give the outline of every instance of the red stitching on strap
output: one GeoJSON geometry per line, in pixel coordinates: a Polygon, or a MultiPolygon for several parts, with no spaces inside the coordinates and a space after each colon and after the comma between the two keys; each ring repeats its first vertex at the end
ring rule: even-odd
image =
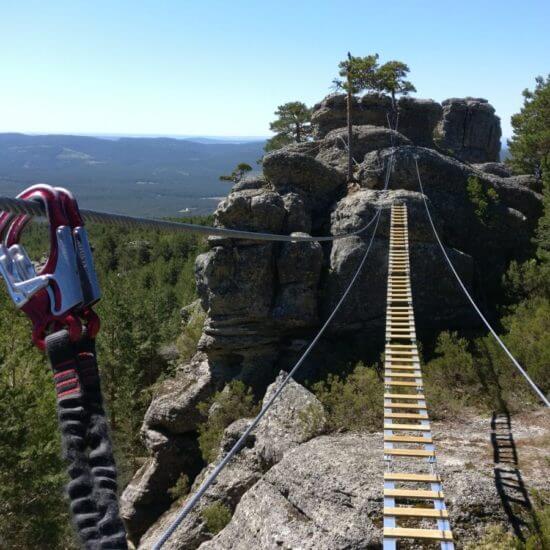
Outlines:
{"type": "Polygon", "coordinates": [[[70,390],[60,393],[58,393],[58,398],[75,393],[78,393],[80,390],[80,386],[78,386],[70,390]]]}
{"type": "Polygon", "coordinates": [[[78,380],[75,376],[75,378],[72,378],[65,381],[60,382],[56,384],[56,388],[60,389],[64,387],[65,386],[72,384],[76,382],[78,386],[78,380]]]}
{"type": "Polygon", "coordinates": [[[68,369],[68,370],[54,374],[54,379],[56,379],[62,376],[64,376],[70,373],[70,374],[74,374],[76,377],[76,370],[74,369],[68,369]]]}

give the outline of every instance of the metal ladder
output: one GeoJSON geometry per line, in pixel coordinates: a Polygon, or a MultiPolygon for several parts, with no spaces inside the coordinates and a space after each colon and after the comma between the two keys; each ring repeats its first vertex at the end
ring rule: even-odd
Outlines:
{"type": "Polygon", "coordinates": [[[405,204],[393,204],[391,211],[391,220],[387,299],[385,360],[384,427],[384,550],[397,550],[399,541],[409,539],[439,542],[442,550],[455,550],[440,478],[436,469],[435,451],[423,388],[423,382],[417,345],[411,289],[408,239],[407,210],[405,204]]]}

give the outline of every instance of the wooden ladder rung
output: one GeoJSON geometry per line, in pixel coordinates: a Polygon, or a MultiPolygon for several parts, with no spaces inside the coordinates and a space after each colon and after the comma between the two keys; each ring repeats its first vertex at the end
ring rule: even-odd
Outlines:
{"type": "Polygon", "coordinates": [[[389,393],[385,393],[383,398],[394,399],[402,399],[421,400],[425,400],[425,398],[424,394],[417,393],[411,394],[389,393]]]}
{"type": "Polygon", "coordinates": [[[389,404],[384,404],[384,408],[397,409],[410,409],[425,410],[427,409],[426,405],[422,405],[414,403],[393,403],[389,404]]]}
{"type": "Polygon", "coordinates": [[[440,510],[432,508],[399,507],[385,507],[383,512],[385,516],[408,517],[419,517],[443,519],[448,519],[449,515],[447,510],[440,510]]]}
{"type": "Polygon", "coordinates": [[[384,424],[384,430],[403,431],[422,431],[426,432],[431,431],[431,426],[428,424],[395,424],[384,424]]]}
{"type": "Polygon", "coordinates": [[[420,368],[415,366],[405,365],[395,365],[392,361],[391,366],[387,364],[386,368],[390,370],[399,370],[416,371],[420,370],[420,368]]]}
{"type": "Polygon", "coordinates": [[[435,457],[435,451],[426,450],[420,449],[399,449],[391,448],[393,449],[384,448],[384,455],[398,456],[409,457],[435,457]]]}
{"type": "Polygon", "coordinates": [[[395,378],[410,378],[414,379],[421,378],[421,375],[419,370],[418,373],[420,374],[404,373],[397,373],[392,370],[393,371],[387,371],[385,372],[385,376],[395,378]]]}
{"type": "Polygon", "coordinates": [[[384,489],[384,497],[399,498],[423,499],[434,500],[440,500],[444,498],[443,491],[437,491],[418,489],[384,489]]]}
{"type": "Polygon", "coordinates": [[[423,388],[423,383],[414,382],[394,381],[386,381],[383,383],[387,386],[406,387],[415,387],[418,389],[422,390],[423,388]]]}
{"type": "Polygon", "coordinates": [[[433,438],[431,437],[412,436],[388,435],[384,435],[384,441],[391,442],[414,443],[422,443],[429,444],[433,443],[433,438]]]}
{"type": "Polygon", "coordinates": [[[416,344],[396,344],[394,345],[386,346],[386,349],[390,348],[393,349],[404,349],[406,350],[415,349],[417,348],[416,344]]]}
{"type": "Polygon", "coordinates": [[[384,418],[408,419],[430,420],[429,419],[427,415],[411,413],[385,413],[384,418]]]}
{"type": "Polygon", "coordinates": [[[404,538],[423,539],[445,541],[453,541],[452,533],[448,530],[422,529],[404,528],[396,527],[398,528],[390,528],[384,527],[384,537],[389,538],[404,538]]]}
{"type": "Polygon", "coordinates": [[[384,480],[389,481],[404,481],[419,482],[436,483],[440,483],[441,479],[439,476],[431,474],[422,474],[389,472],[384,472],[384,480]]]}

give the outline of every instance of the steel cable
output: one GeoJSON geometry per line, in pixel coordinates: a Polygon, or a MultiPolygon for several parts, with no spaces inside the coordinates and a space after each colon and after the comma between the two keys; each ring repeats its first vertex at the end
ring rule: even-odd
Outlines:
{"type": "MultiPolygon", "coordinates": [[[[203,482],[197,491],[187,502],[170,525],[164,532],[151,550],[161,550],[164,545],[182,522],[196,505],[204,494],[231,460],[238,452],[245,443],[248,437],[264,416],[300,367],[318,342],[332,321],[349,294],[365,264],[373,243],[378,227],[382,208],[380,206],[367,226],[376,221],[369,243],[359,265],[346,289],[325,322],[300,358],[271,397],[238,440],[203,482]]],[[[385,180],[383,191],[387,190],[393,165],[394,147],[386,166],[385,180]]],[[[351,232],[350,236],[358,233],[351,232]]]]}
{"type": "MultiPolygon", "coordinates": [[[[333,241],[361,234],[367,230],[374,221],[374,217],[363,227],[353,232],[330,236],[309,236],[276,234],[229,229],[178,222],[159,220],[81,209],[82,218],[87,222],[133,228],[145,228],[154,230],[176,232],[189,232],[206,235],[240,239],[283,242],[322,242],[333,241]]],[[[40,203],[7,197],[0,197],[0,211],[7,211],[16,214],[24,214],[36,217],[42,217],[46,215],[44,207],[40,203]]]]}
{"type": "Polygon", "coordinates": [[[482,313],[465,286],[450,259],[435,227],[425,196],[416,155],[414,157],[417,176],[420,189],[427,215],[429,221],[435,237],[444,256],[459,285],[475,310],[487,328],[520,373],[527,381],[533,390],[547,407],[550,407],[550,402],[515,358],[482,313]]]}

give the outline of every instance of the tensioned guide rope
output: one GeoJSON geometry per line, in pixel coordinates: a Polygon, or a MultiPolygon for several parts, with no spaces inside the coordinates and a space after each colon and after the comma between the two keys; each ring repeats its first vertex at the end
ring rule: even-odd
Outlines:
{"type": "MultiPolygon", "coordinates": [[[[333,241],[361,234],[367,230],[374,221],[374,217],[363,227],[355,231],[343,234],[328,236],[318,236],[288,235],[238,230],[171,221],[150,219],[81,209],[81,214],[85,221],[95,223],[133,228],[146,228],[156,230],[175,232],[189,232],[206,235],[252,240],[284,242],[320,242],[333,241]]],[[[17,214],[24,214],[36,217],[44,217],[46,213],[43,205],[37,202],[29,201],[7,197],[0,197],[0,212],[5,211],[17,214]]]]}
{"type": "Polygon", "coordinates": [[[417,176],[420,189],[427,215],[429,221],[435,237],[444,256],[459,285],[475,310],[489,331],[520,373],[527,381],[533,390],[547,407],[550,407],[550,403],[548,399],[515,358],[509,350],[480,310],[465,286],[451,261],[439,236],[432,218],[426,199],[424,192],[416,155],[414,157],[417,176]]]}
{"type": "MultiPolygon", "coordinates": [[[[273,395],[263,406],[261,410],[238,440],[203,482],[194,495],[189,499],[173,521],[152,548],[152,550],[160,550],[199,501],[204,494],[231,460],[235,456],[245,443],[248,437],[268,411],[309,355],[312,350],[321,338],[346,299],[359,276],[365,264],[373,243],[378,227],[382,208],[380,206],[366,228],[375,221],[375,225],[366,250],[355,273],[344,292],[327,319],[300,358],[281,383],[273,395]]],[[[387,190],[393,164],[393,156],[394,150],[393,148],[387,164],[383,191],[387,190]]],[[[356,231],[348,235],[355,235],[356,231]]]]}
{"type": "Polygon", "coordinates": [[[153,546],[153,550],[160,550],[165,543],[189,513],[195,506],[203,495],[230,461],[246,442],[247,438],[267,412],[308,356],[328,327],[348,295],[362,270],[371,248],[379,224],[381,209],[379,209],[373,218],[376,222],[368,246],[358,268],[344,293],[323,325],[304,353],[285,378],[272,396],[264,405],[261,410],[239,439],[201,485],[197,491],[187,502],[170,526],[163,534],[157,543],[153,546]]]}

